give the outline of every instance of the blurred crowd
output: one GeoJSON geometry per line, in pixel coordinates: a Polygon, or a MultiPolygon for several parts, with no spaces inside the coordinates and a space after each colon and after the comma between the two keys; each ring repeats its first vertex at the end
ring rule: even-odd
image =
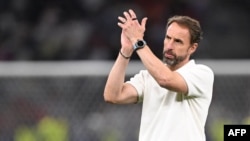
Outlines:
{"type": "MultiPolygon", "coordinates": [[[[134,0],[33,0],[0,0],[0,60],[4,61],[25,60],[106,60],[112,60],[116,58],[120,47],[120,29],[117,25],[117,17],[130,8],[134,9],[137,13],[139,18],[146,16],[149,18],[145,35],[145,38],[153,51],[158,57],[161,57],[166,22],[168,17],[178,14],[192,16],[200,21],[204,31],[204,37],[197,52],[194,56],[197,58],[216,59],[250,59],[250,52],[248,47],[250,43],[249,39],[250,33],[247,29],[250,21],[249,13],[250,3],[248,0],[243,0],[239,1],[235,0],[190,0],[186,1],[180,0],[156,0],[152,1],[134,0]]],[[[134,59],[139,57],[133,54],[134,59]]]]}

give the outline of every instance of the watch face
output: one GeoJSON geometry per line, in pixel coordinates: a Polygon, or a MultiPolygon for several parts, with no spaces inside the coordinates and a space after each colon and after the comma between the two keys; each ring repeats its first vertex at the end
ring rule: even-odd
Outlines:
{"type": "Polygon", "coordinates": [[[143,40],[138,40],[133,46],[134,50],[136,50],[142,48],[146,45],[146,42],[143,40]]]}
{"type": "Polygon", "coordinates": [[[138,41],[137,44],[139,46],[143,46],[144,44],[144,42],[142,41],[138,41]]]}

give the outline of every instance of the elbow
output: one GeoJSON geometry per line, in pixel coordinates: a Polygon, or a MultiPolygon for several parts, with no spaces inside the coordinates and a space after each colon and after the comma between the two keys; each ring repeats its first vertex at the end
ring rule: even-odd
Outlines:
{"type": "Polygon", "coordinates": [[[158,82],[158,83],[161,87],[165,87],[165,82],[161,80],[160,80],[156,82],[158,82]]]}
{"type": "Polygon", "coordinates": [[[113,103],[111,104],[115,103],[114,98],[113,98],[110,96],[108,95],[110,94],[104,93],[103,97],[105,102],[108,103],[113,103]]]}
{"type": "Polygon", "coordinates": [[[170,79],[166,79],[162,78],[162,79],[157,80],[157,83],[161,86],[159,87],[165,88],[169,90],[176,91],[173,85],[173,82],[172,84],[170,79]]]}
{"type": "Polygon", "coordinates": [[[157,80],[156,80],[158,84],[162,87],[164,87],[168,86],[170,80],[169,80],[166,78],[162,78],[164,77],[160,78],[157,80]]]}
{"type": "Polygon", "coordinates": [[[178,93],[181,93],[186,94],[188,91],[187,85],[186,84],[182,84],[178,83],[177,85],[177,83],[173,83],[173,80],[167,79],[160,79],[162,80],[158,80],[157,83],[163,88],[165,88],[169,90],[174,91],[178,93]]]}
{"type": "Polygon", "coordinates": [[[106,93],[104,93],[103,96],[105,102],[107,103],[111,103],[111,101],[112,101],[106,93]]]}

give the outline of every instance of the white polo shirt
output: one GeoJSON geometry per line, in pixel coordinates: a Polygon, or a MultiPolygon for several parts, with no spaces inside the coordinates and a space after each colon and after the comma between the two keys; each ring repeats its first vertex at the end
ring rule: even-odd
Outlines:
{"type": "Polygon", "coordinates": [[[139,141],[204,141],[206,140],[204,128],[208,112],[212,97],[213,86],[214,78],[214,74],[212,70],[208,67],[204,65],[199,64],[195,64],[195,60],[190,60],[188,63],[176,71],[185,79],[188,87],[188,95],[184,95],[173,91],[168,90],[159,86],[159,85],[149,73],[147,70],[143,70],[138,73],[127,82],[133,85],[136,89],[139,95],[139,98],[143,105],[142,110],[140,129],[139,137],[139,141]]]}

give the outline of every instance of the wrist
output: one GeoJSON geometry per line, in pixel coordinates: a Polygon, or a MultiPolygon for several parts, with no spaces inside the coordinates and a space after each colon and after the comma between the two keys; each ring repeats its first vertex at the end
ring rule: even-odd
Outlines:
{"type": "Polygon", "coordinates": [[[134,45],[139,41],[137,40],[143,40],[143,38],[133,38],[130,40],[133,46],[134,45]]]}
{"type": "Polygon", "coordinates": [[[132,49],[132,51],[128,51],[122,48],[121,48],[119,52],[119,53],[122,57],[126,59],[130,59],[132,55],[133,51],[132,49]]]}

